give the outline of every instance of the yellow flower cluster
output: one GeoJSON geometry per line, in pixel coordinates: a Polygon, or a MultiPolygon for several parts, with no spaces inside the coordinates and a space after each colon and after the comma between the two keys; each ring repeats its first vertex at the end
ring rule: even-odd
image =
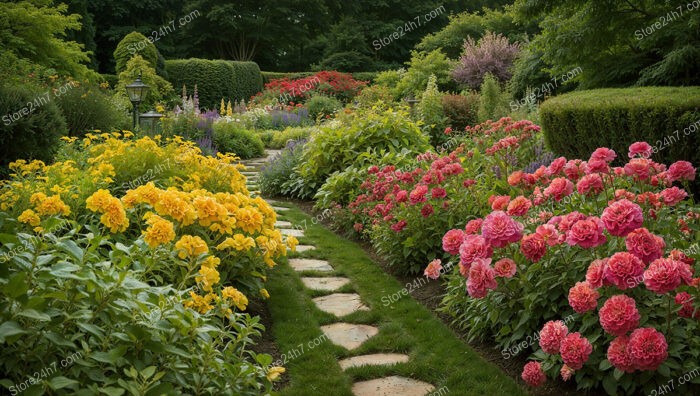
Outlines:
{"type": "Polygon", "coordinates": [[[144,217],[144,220],[150,225],[143,233],[145,242],[152,248],[171,242],[176,237],[173,224],[169,221],[149,211],[144,217]]]}
{"type": "Polygon", "coordinates": [[[92,195],[86,200],[86,207],[90,210],[94,212],[102,213],[100,220],[102,224],[109,228],[111,233],[121,232],[125,231],[130,224],[120,200],[112,196],[108,190],[100,189],[92,195]]]}
{"type": "Polygon", "coordinates": [[[227,238],[221,243],[216,247],[217,250],[234,249],[238,251],[246,251],[250,249],[255,247],[255,240],[242,234],[236,234],[232,237],[227,238]]]}
{"type": "Polygon", "coordinates": [[[178,252],[178,256],[182,259],[191,258],[197,258],[200,254],[208,253],[209,249],[205,241],[201,238],[197,236],[185,235],[178,240],[179,241],[175,244],[175,248],[178,252]]]}
{"type": "Polygon", "coordinates": [[[200,296],[192,291],[190,291],[191,300],[185,301],[184,306],[188,308],[194,309],[203,314],[207,313],[210,310],[214,307],[210,304],[214,301],[218,301],[219,299],[218,295],[210,293],[204,296],[200,296]]]}
{"type": "Polygon", "coordinates": [[[222,296],[226,299],[231,301],[238,309],[242,311],[246,310],[248,304],[248,300],[246,296],[234,287],[228,286],[222,289],[222,296]]]}
{"type": "Polygon", "coordinates": [[[43,193],[39,192],[32,195],[29,202],[34,206],[37,213],[41,216],[48,216],[59,215],[68,216],[71,212],[70,207],[62,201],[59,195],[48,196],[43,193]]]}

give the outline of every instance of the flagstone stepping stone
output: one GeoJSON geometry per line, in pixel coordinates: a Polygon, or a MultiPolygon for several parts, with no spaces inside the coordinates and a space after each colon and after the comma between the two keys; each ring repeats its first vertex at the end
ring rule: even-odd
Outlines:
{"type": "Polygon", "coordinates": [[[316,271],[329,272],[333,271],[333,267],[330,266],[328,262],[324,260],[298,258],[294,258],[289,260],[290,266],[295,270],[299,272],[306,271],[316,271]]]}
{"type": "Polygon", "coordinates": [[[309,245],[297,245],[295,251],[296,249],[296,252],[300,253],[311,250],[315,250],[316,248],[315,246],[309,245]]]}
{"type": "Polygon", "coordinates": [[[284,235],[298,237],[302,237],[305,235],[304,234],[303,230],[291,229],[280,229],[280,232],[284,235]]]}
{"type": "Polygon", "coordinates": [[[310,289],[314,290],[327,291],[334,291],[347,284],[350,283],[350,279],[341,277],[302,277],[301,279],[305,286],[310,289]]]}
{"type": "Polygon", "coordinates": [[[276,221],[274,225],[276,227],[291,227],[292,225],[292,223],[287,221],[276,221]]]}
{"type": "Polygon", "coordinates": [[[376,379],[362,382],[358,382],[353,385],[352,391],[355,396],[393,396],[397,395],[406,396],[424,396],[435,389],[433,385],[420,381],[398,376],[391,376],[389,377],[376,379]]]}
{"type": "Polygon", "coordinates": [[[277,204],[280,202],[275,200],[269,199],[265,199],[266,202],[271,205],[276,204],[277,204]]]}
{"type": "Polygon", "coordinates": [[[290,209],[285,207],[272,206],[272,209],[276,211],[287,211],[290,209]]]}
{"type": "Polygon", "coordinates": [[[313,300],[318,308],[323,311],[340,317],[345,316],[358,311],[367,311],[370,309],[362,303],[359,295],[355,293],[335,293],[330,295],[314,298],[313,300]]]}
{"type": "Polygon", "coordinates": [[[347,370],[348,368],[357,367],[368,365],[390,365],[407,362],[409,360],[409,356],[404,354],[387,353],[376,354],[357,356],[341,360],[339,363],[343,370],[347,370]]]}
{"type": "Polygon", "coordinates": [[[378,328],[369,325],[342,323],[335,323],[329,325],[321,326],[321,329],[331,342],[350,350],[354,349],[360,346],[368,339],[374,336],[379,332],[378,328]]]}

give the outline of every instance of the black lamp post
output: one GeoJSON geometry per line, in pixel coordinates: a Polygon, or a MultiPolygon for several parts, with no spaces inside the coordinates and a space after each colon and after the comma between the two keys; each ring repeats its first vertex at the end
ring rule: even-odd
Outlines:
{"type": "Polygon", "coordinates": [[[141,81],[141,73],[139,76],[132,84],[130,84],[125,87],[130,100],[134,107],[133,110],[133,128],[135,131],[138,124],[139,110],[139,105],[143,100],[149,90],[149,86],[145,84],[141,81]]]}

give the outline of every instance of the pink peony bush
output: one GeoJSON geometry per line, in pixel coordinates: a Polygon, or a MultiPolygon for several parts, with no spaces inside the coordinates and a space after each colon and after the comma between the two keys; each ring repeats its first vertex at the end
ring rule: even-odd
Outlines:
{"type": "Polygon", "coordinates": [[[687,183],[695,179],[696,169],[688,162],[680,161],[668,166],[654,162],[648,143],[638,142],[630,146],[627,163],[615,167],[616,153],[608,148],[598,148],[587,161],[560,158],[529,172],[513,170],[507,177],[508,187],[494,191],[485,203],[490,213],[468,223],[465,229],[452,229],[444,233],[442,244],[445,253],[459,261],[461,270],[449,274],[448,294],[442,303],[467,327],[484,321],[491,328],[477,327],[469,332],[472,337],[491,335],[504,348],[516,344],[532,333],[539,334],[539,347],[523,370],[522,379],[531,386],[541,386],[549,376],[575,380],[579,389],[602,389],[611,394],[649,393],[672,378],[676,378],[695,368],[700,354],[700,272],[696,263],[700,233],[700,213],[686,191],[687,183]],[[577,319],[567,327],[560,319],[573,313],[577,319]]]}

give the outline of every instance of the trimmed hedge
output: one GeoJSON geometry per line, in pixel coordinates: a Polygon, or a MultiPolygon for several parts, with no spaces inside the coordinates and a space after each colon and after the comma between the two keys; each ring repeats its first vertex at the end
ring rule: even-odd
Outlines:
{"type": "Polygon", "coordinates": [[[222,98],[233,100],[246,100],[262,90],[262,76],[258,65],[254,62],[240,62],[220,60],[208,60],[192,58],[183,60],[166,60],[165,65],[169,80],[177,92],[181,92],[182,86],[186,84],[188,95],[193,95],[195,83],[198,88],[199,101],[202,108],[217,109],[222,98]]]}
{"type": "Polygon", "coordinates": [[[654,147],[653,159],[658,162],[669,163],[679,160],[688,160],[696,166],[700,165],[700,87],[644,87],[642,88],[603,89],[573,92],[565,94],[546,100],[540,107],[540,116],[544,135],[548,145],[556,154],[572,158],[588,158],[597,147],[608,147],[618,152],[618,158],[626,158],[629,144],[638,141],[645,141],[654,147]]]}
{"type": "MultiPolygon", "coordinates": [[[[269,72],[263,71],[262,74],[263,79],[263,83],[266,84],[273,80],[278,79],[286,78],[291,79],[296,79],[313,76],[317,72],[269,72]]],[[[368,81],[373,82],[379,72],[353,72],[355,73],[350,73],[354,79],[362,81],[368,81]]]]}

